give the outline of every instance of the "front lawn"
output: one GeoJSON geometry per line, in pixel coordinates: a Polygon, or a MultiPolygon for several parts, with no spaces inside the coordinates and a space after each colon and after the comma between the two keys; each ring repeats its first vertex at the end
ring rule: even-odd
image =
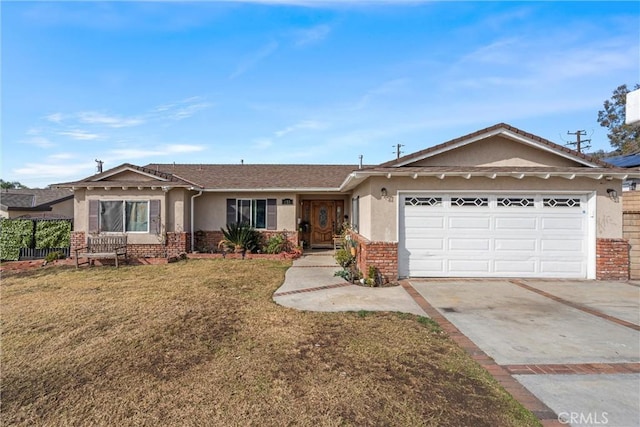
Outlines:
{"type": "Polygon", "coordinates": [[[4,275],[0,286],[2,314],[2,364],[0,421],[2,425],[112,425],[305,426],[539,426],[538,422],[428,319],[393,313],[311,313],[280,307],[270,297],[280,287],[289,261],[219,260],[190,260],[168,265],[84,268],[80,270],[58,267],[4,275]]]}

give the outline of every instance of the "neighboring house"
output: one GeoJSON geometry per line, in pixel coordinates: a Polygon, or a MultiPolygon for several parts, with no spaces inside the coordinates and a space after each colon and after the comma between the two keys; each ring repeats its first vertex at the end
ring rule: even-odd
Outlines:
{"type": "Polygon", "coordinates": [[[71,246],[82,246],[90,233],[127,233],[131,252],[139,256],[170,256],[193,250],[197,234],[213,248],[221,237],[220,228],[231,222],[246,221],[265,233],[287,232],[292,240],[314,247],[329,247],[346,214],[354,230],[353,238],[359,243],[358,266],[363,272],[373,265],[389,280],[405,277],[543,277],[628,279],[629,248],[622,234],[622,208],[616,195],[622,191],[622,181],[634,174],[505,124],[499,124],[377,166],[360,168],[349,165],[195,165],[153,164],[143,167],[125,164],[79,181],[56,185],[74,190],[75,220],[71,246]]]}
{"type": "Polygon", "coordinates": [[[74,217],[73,202],[74,196],[73,192],[65,188],[59,189],[4,189],[0,190],[0,218],[19,218],[71,219],[74,217]]]}

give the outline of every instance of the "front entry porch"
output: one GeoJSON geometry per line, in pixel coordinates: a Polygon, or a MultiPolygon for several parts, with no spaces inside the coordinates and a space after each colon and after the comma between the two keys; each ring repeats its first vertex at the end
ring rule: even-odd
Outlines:
{"type": "Polygon", "coordinates": [[[300,238],[306,248],[333,248],[334,242],[334,236],[340,233],[345,218],[344,209],[344,200],[302,200],[301,228],[300,238]]]}

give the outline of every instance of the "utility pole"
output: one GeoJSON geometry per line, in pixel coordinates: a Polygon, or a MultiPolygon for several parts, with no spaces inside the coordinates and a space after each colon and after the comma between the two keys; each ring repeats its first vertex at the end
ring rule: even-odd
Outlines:
{"type": "Polygon", "coordinates": [[[589,143],[592,141],[590,139],[582,140],[581,139],[582,136],[586,136],[586,131],[584,130],[578,130],[574,132],[571,132],[567,131],[568,136],[569,135],[575,135],[576,137],[576,142],[569,142],[565,145],[568,145],[575,146],[577,152],[582,152],[582,148],[587,149],[591,147],[589,143]],[[586,142],[585,146],[581,145],[586,142]]]}
{"type": "Polygon", "coordinates": [[[396,148],[396,152],[395,153],[397,157],[395,158],[399,159],[400,155],[404,152],[401,151],[401,147],[402,147],[405,145],[397,143],[399,144],[397,144],[391,147],[395,147],[396,148]]]}

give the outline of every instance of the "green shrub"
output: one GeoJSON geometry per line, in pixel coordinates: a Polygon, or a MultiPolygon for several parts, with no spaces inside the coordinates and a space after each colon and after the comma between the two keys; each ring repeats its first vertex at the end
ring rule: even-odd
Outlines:
{"type": "Polygon", "coordinates": [[[54,251],[47,254],[44,261],[51,262],[58,259],[64,259],[65,257],[66,256],[62,253],[58,251],[54,251]]]}
{"type": "Polygon", "coordinates": [[[35,242],[35,247],[38,249],[55,248],[69,247],[70,245],[71,222],[66,220],[50,220],[45,221],[36,221],[35,242]]]}
{"type": "Polygon", "coordinates": [[[340,248],[342,249],[337,250],[334,257],[339,265],[345,269],[349,268],[355,261],[355,257],[345,248],[340,248]]]}
{"type": "Polygon", "coordinates": [[[247,223],[229,223],[226,229],[221,228],[224,238],[218,245],[232,251],[247,251],[252,252],[261,247],[262,235],[247,223]]]}
{"type": "Polygon", "coordinates": [[[284,252],[290,252],[292,248],[291,242],[287,238],[286,234],[282,233],[271,236],[264,247],[264,251],[269,254],[278,254],[284,252]]]}
{"type": "Polygon", "coordinates": [[[0,219],[0,259],[5,260],[19,260],[20,248],[27,248],[31,247],[33,231],[33,222],[30,220],[8,219],[0,219]]]}

